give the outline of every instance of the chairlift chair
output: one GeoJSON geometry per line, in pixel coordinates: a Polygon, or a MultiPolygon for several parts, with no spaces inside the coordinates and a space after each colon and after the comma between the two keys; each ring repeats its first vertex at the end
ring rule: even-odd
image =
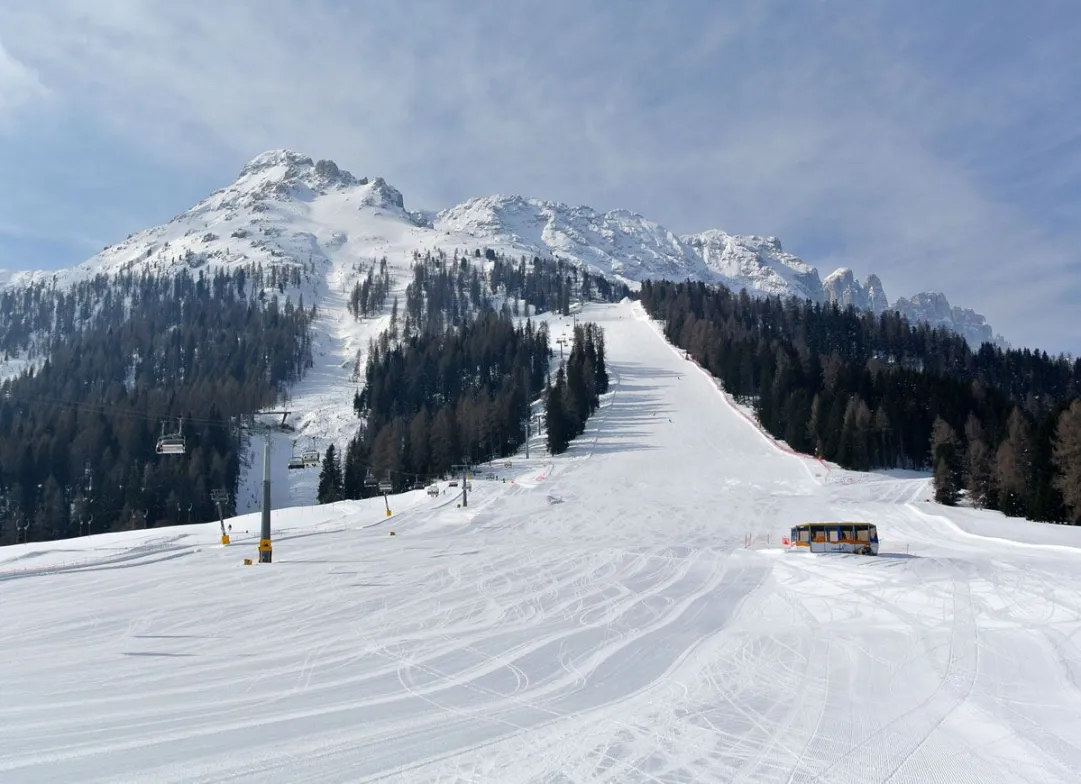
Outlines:
{"type": "Polygon", "coordinates": [[[310,439],[311,443],[310,447],[306,450],[301,455],[304,466],[319,466],[321,457],[319,451],[315,446],[314,439],[310,439]]]}
{"type": "Polygon", "coordinates": [[[156,444],[156,453],[160,455],[186,454],[186,445],[185,440],[182,434],[182,420],[178,420],[178,428],[176,432],[171,434],[165,434],[165,422],[162,423],[162,432],[156,444]]]}
{"type": "Polygon", "coordinates": [[[295,448],[295,441],[293,447],[293,451],[290,457],[287,465],[288,469],[305,469],[306,464],[302,456],[297,454],[295,448]]]}

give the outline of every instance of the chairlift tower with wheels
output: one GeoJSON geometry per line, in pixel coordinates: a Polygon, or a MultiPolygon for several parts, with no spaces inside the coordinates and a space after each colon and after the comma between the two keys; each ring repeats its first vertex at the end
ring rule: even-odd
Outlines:
{"type": "Polygon", "coordinates": [[[260,538],[258,550],[258,563],[272,563],[271,518],[271,490],[270,467],[271,437],[272,433],[281,431],[290,432],[294,430],[286,421],[291,412],[287,410],[257,412],[240,428],[262,435],[264,439],[264,458],[260,538]],[[281,422],[273,423],[255,421],[257,417],[281,417],[281,422]]]}
{"type": "Polygon", "coordinates": [[[456,473],[460,472],[462,476],[461,482],[462,496],[461,507],[466,508],[468,504],[468,492],[470,481],[470,475],[474,469],[473,465],[467,461],[452,466],[451,470],[456,473]]]}

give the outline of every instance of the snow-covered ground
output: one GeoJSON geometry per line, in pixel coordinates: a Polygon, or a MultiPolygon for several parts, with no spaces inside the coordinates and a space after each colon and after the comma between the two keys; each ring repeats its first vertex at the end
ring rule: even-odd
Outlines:
{"type": "Polygon", "coordinates": [[[218,523],[0,548],[0,782],[429,782],[982,782],[1077,782],[1081,775],[1081,530],[1022,523],[995,514],[942,508],[928,501],[928,479],[850,473],[783,451],[733,408],[709,377],[665,343],[638,305],[588,306],[584,317],[604,325],[613,386],[586,432],[564,456],[550,457],[538,446],[475,478],[466,509],[451,492],[431,498],[421,491],[391,498],[388,518],[381,499],[275,511],[274,563],[254,566],[258,514],[234,518],[232,545],[218,545],[218,523]],[[880,557],[795,555],[770,545],[794,522],[833,519],[874,521],[884,540],[880,557]]]}

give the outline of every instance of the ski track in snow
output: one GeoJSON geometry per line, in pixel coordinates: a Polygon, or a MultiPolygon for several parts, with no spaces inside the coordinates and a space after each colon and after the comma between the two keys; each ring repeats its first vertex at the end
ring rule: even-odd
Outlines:
{"type": "Polygon", "coordinates": [[[585,317],[604,325],[613,389],[567,454],[552,458],[535,438],[531,460],[519,455],[475,477],[466,509],[448,492],[433,499],[418,491],[392,497],[389,519],[380,499],[275,511],[274,564],[243,566],[240,559],[255,556],[259,514],[233,518],[233,545],[217,545],[217,523],[0,549],[0,643],[6,674],[0,702],[0,782],[314,782],[712,782],[845,783],[1072,782],[1081,779],[1081,531],[1030,540],[1031,525],[989,514],[929,504],[927,479],[848,474],[779,449],[729,403],[712,380],[665,343],[637,305],[587,306],[585,317]],[[770,545],[795,522],[829,519],[872,520],[884,539],[880,557],[792,555],[770,545]]]}

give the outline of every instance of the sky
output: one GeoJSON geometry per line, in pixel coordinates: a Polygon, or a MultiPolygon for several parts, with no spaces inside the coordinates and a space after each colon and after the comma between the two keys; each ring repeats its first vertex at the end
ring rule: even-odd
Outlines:
{"type": "Polygon", "coordinates": [[[482,194],[516,194],[640,213],[680,234],[719,228],[732,233],[772,235],[825,274],[839,266],[879,276],[890,299],[932,289],[981,314],[1014,345],[1081,353],[1081,60],[1081,5],[1073,2],[768,0],[588,3],[567,0],[368,2],[345,0],[183,2],[104,0],[0,0],[0,270],[68,267],[140,229],[163,222],[233,180],[245,162],[263,150],[283,147],[334,161],[359,176],[382,176],[402,192],[410,209],[440,209],[482,194]]]}

